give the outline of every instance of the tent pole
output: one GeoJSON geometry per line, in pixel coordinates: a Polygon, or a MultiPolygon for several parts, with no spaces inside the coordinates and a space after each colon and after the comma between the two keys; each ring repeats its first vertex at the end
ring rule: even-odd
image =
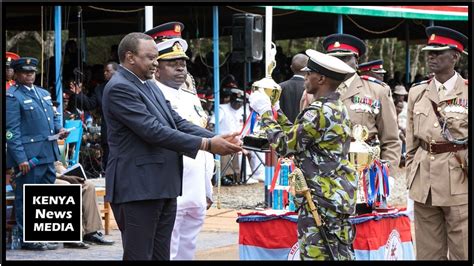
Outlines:
{"type": "Polygon", "coordinates": [[[410,52],[409,45],[410,39],[409,30],[409,26],[407,22],[405,22],[405,27],[406,49],[406,60],[405,58],[406,66],[406,72],[405,85],[407,86],[411,85],[409,84],[410,82],[410,52]]]}
{"type": "MultiPolygon", "coordinates": [[[[219,107],[220,103],[219,86],[219,32],[219,22],[218,18],[219,12],[218,6],[213,6],[213,67],[213,74],[214,96],[214,119],[215,117],[214,126],[215,124],[214,131],[217,134],[219,134],[219,107]]],[[[217,208],[219,209],[221,208],[220,195],[221,180],[220,163],[220,156],[216,154],[215,156],[215,161],[216,171],[215,176],[217,179],[217,208]]]]}
{"type": "Polygon", "coordinates": [[[62,48],[61,33],[62,29],[61,22],[61,6],[55,6],[55,18],[54,22],[55,28],[55,36],[54,40],[55,44],[55,80],[56,100],[58,103],[57,111],[59,115],[61,127],[63,126],[63,114],[64,106],[63,108],[62,85],[61,72],[62,51],[61,53],[62,48]]]}
{"type": "Polygon", "coordinates": [[[338,14],[337,21],[338,21],[337,30],[338,33],[341,34],[343,33],[343,19],[342,14],[338,14]]]}
{"type": "MultiPolygon", "coordinates": [[[[272,196],[269,190],[271,183],[273,172],[277,158],[276,154],[273,148],[271,148],[270,151],[265,153],[265,183],[264,187],[265,203],[264,208],[272,208],[272,196]]],[[[266,6],[265,9],[265,73],[266,77],[270,77],[269,66],[272,60],[270,50],[271,52],[272,32],[272,21],[273,11],[272,6],[266,6]]]]}
{"type": "Polygon", "coordinates": [[[153,28],[153,6],[145,6],[145,31],[149,30],[153,28]]]}

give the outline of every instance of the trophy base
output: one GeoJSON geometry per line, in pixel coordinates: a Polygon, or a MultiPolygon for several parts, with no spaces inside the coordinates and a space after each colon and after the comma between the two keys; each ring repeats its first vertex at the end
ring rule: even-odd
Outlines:
{"type": "Polygon", "coordinates": [[[243,148],[249,150],[261,152],[270,152],[270,148],[268,140],[264,138],[262,138],[251,136],[245,136],[243,139],[243,148]]]}
{"type": "Polygon", "coordinates": [[[355,213],[356,215],[360,215],[365,214],[372,213],[373,209],[365,203],[356,203],[356,209],[355,213]]]}
{"type": "Polygon", "coordinates": [[[399,211],[395,208],[391,207],[387,208],[375,208],[375,211],[378,213],[395,213],[399,211]]]}

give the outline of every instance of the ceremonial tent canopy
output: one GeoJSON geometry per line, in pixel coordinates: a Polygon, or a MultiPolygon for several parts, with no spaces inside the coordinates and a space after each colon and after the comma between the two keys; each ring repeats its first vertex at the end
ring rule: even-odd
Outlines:
{"type": "MultiPolygon", "coordinates": [[[[355,35],[363,39],[394,37],[405,39],[405,23],[410,29],[410,39],[425,39],[424,27],[429,25],[429,21],[433,20],[435,25],[446,26],[468,35],[468,6],[274,6],[273,17],[273,40],[323,36],[336,32],[338,24],[338,15],[341,14],[345,32],[355,35]]],[[[98,4],[77,6],[69,5],[63,5],[62,14],[62,21],[63,29],[68,29],[71,37],[75,36],[78,28],[77,24],[79,11],[84,31],[86,36],[122,35],[134,31],[144,31],[144,6],[98,4]]],[[[185,24],[184,37],[189,39],[201,37],[212,38],[213,17],[212,6],[163,6],[158,3],[153,7],[153,19],[154,25],[170,21],[180,21],[185,24]]],[[[6,30],[41,30],[41,5],[8,4],[4,8],[5,12],[4,25],[6,30]]],[[[245,12],[264,15],[264,6],[219,6],[219,36],[232,35],[232,15],[245,12]]],[[[52,22],[54,15],[53,6],[48,5],[43,7],[44,30],[55,30],[52,22]]]]}
{"type": "MultiPolygon", "coordinates": [[[[338,32],[349,33],[363,39],[371,39],[393,37],[403,40],[421,42],[426,42],[425,28],[430,25],[445,26],[469,35],[468,6],[319,6],[274,6],[272,21],[272,39],[276,40],[323,36],[338,32]]],[[[34,31],[54,30],[55,28],[68,29],[70,37],[76,37],[78,32],[82,32],[80,36],[124,35],[135,31],[143,32],[145,23],[145,10],[144,6],[104,5],[99,3],[94,5],[80,6],[65,6],[61,8],[52,6],[41,6],[18,4],[9,4],[4,7],[4,28],[9,31],[34,31]]],[[[218,64],[217,58],[218,50],[218,36],[232,35],[232,15],[238,13],[251,13],[265,15],[265,6],[220,6],[216,8],[209,6],[162,6],[157,3],[153,9],[153,25],[171,21],[181,21],[186,25],[183,34],[184,39],[203,38],[213,38],[214,46],[214,65],[218,64]]],[[[56,66],[59,70],[61,50],[60,45],[56,45],[56,66]]],[[[219,68],[214,68],[214,84],[218,84],[219,68]]],[[[59,82],[56,89],[58,95],[62,95],[62,89],[59,82]]],[[[56,31],[55,38],[60,39],[60,33],[56,31]]],[[[409,72],[409,58],[407,57],[407,72],[409,72]]],[[[215,86],[214,90],[218,99],[218,88],[215,86]]]]}

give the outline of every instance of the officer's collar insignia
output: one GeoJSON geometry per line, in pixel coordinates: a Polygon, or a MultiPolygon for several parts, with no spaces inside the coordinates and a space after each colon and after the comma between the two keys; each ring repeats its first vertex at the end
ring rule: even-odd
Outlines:
{"type": "Polygon", "coordinates": [[[430,38],[430,40],[434,40],[436,36],[435,34],[432,34],[430,38]]]}
{"type": "Polygon", "coordinates": [[[7,131],[6,134],[6,139],[9,140],[13,137],[13,133],[11,131],[7,131]]]}
{"type": "Polygon", "coordinates": [[[340,44],[337,40],[334,45],[334,47],[340,47],[340,44]]]}
{"type": "Polygon", "coordinates": [[[178,23],[176,26],[175,24],[174,30],[176,33],[180,33],[181,31],[181,27],[178,23]]]}

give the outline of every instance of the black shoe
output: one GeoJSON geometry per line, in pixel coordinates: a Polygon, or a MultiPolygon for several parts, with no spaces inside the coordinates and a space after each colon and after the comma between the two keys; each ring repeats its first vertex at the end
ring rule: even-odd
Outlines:
{"type": "Polygon", "coordinates": [[[44,251],[48,249],[47,245],[43,243],[37,242],[33,243],[22,243],[21,248],[27,250],[44,251]]]}
{"type": "Polygon", "coordinates": [[[81,249],[87,249],[91,247],[87,244],[83,242],[79,242],[77,243],[64,243],[64,248],[68,248],[81,249]]]}
{"type": "Polygon", "coordinates": [[[101,245],[113,245],[115,242],[111,240],[106,240],[101,232],[95,232],[93,233],[85,234],[83,238],[84,242],[101,245]]]}
{"type": "Polygon", "coordinates": [[[54,242],[50,242],[52,243],[44,243],[46,246],[48,250],[55,250],[59,248],[59,244],[54,242]]]}
{"type": "Polygon", "coordinates": [[[221,185],[224,186],[232,186],[234,182],[233,181],[232,179],[226,176],[225,176],[221,178],[221,185]]]}

